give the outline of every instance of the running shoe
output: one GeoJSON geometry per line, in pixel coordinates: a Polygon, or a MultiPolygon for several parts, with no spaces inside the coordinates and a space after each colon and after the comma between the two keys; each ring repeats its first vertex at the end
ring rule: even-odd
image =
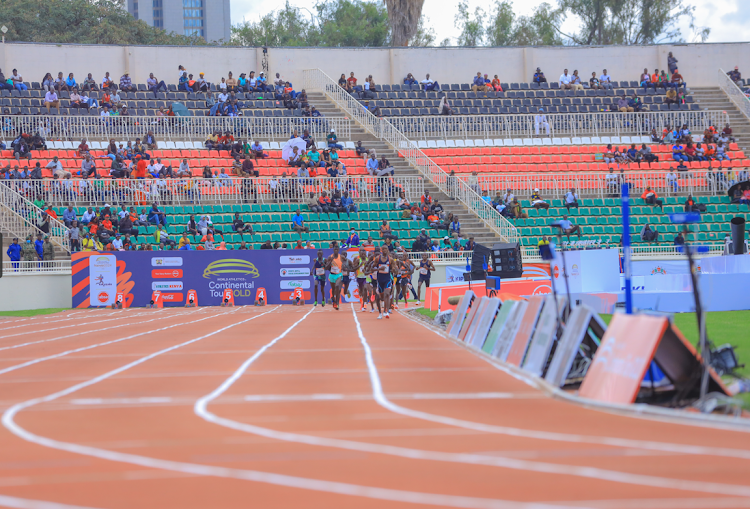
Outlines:
{"type": "Polygon", "coordinates": [[[381,312],[377,318],[377,319],[381,319],[383,318],[383,314],[381,312]]]}
{"type": "Polygon", "coordinates": [[[408,308],[408,302],[405,303],[405,308],[408,308]]]}
{"type": "Polygon", "coordinates": [[[422,304],[421,303],[420,301],[416,301],[416,305],[418,306],[422,304]]]}
{"type": "Polygon", "coordinates": [[[393,304],[392,307],[394,309],[399,309],[399,308],[397,304],[393,304]]]}
{"type": "Polygon", "coordinates": [[[390,313],[386,313],[385,316],[386,319],[389,319],[390,317],[390,313]]]}
{"type": "Polygon", "coordinates": [[[375,309],[373,308],[371,308],[370,312],[373,313],[375,312],[375,309]]]}
{"type": "Polygon", "coordinates": [[[314,307],[316,307],[318,304],[317,299],[314,303],[314,307]]]}

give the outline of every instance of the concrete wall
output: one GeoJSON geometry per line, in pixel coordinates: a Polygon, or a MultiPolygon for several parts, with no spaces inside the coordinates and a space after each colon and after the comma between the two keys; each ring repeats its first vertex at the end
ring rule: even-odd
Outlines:
{"type": "Polygon", "coordinates": [[[72,275],[55,275],[41,274],[39,275],[19,275],[15,276],[5,275],[0,280],[0,311],[12,311],[51,308],[71,308],[72,304],[71,290],[72,286],[72,275]]]}
{"type": "MultiPolygon", "coordinates": [[[[699,44],[644,46],[489,48],[352,48],[333,49],[311,48],[269,48],[268,53],[269,69],[272,76],[277,72],[300,88],[303,69],[320,68],[335,80],[343,73],[354,72],[360,80],[372,73],[376,83],[399,83],[409,71],[421,80],[427,72],[438,82],[447,83],[469,82],[477,72],[498,74],[502,82],[529,82],[536,67],[541,67],[550,80],[557,80],[564,68],[575,69],[587,80],[593,70],[600,74],[604,67],[615,80],[637,80],[644,67],[650,70],[667,68],[667,53],[672,51],[679,62],[680,71],[690,86],[715,86],[717,68],[728,70],[739,64],[742,71],[750,51],[750,43],[699,44]]],[[[98,81],[107,70],[117,79],[127,69],[136,83],[144,83],[150,71],[168,83],[177,83],[177,65],[182,64],[197,77],[198,72],[205,72],[208,81],[218,81],[231,70],[237,78],[241,72],[261,71],[262,48],[189,47],[94,46],[7,43],[0,52],[0,66],[7,75],[15,67],[26,81],[40,81],[46,72],[73,72],[81,78],[91,71],[98,81]]]]}

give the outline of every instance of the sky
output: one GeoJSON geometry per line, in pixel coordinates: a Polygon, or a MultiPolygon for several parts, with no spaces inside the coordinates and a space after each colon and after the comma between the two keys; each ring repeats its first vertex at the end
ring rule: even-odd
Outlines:
{"type": "MultiPolygon", "coordinates": [[[[695,7],[696,26],[712,28],[707,42],[731,42],[750,41],[750,0],[684,0],[695,7]]],[[[454,42],[458,33],[454,25],[457,0],[425,0],[423,12],[436,32],[436,44],[446,38],[451,38],[454,42]]],[[[281,2],[263,2],[256,0],[231,0],[232,24],[239,23],[243,20],[256,21],[260,16],[278,8],[281,2]]],[[[516,15],[529,15],[543,0],[512,0],[516,15]]],[[[687,22],[680,25],[682,36],[687,42],[697,42],[687,22]]],[[[290,4],[312,10],[315,0],[290,0],[290,4]]],[[[486,0],[468,0],[471,12],[478,6],[486,8],[491,3],[486,0]]],[[[562,30],[575,31],[576,25],[575,20],[568,20],[562,30]]],[[[554,4],[554,0],[548,2],[554,4]]]]}

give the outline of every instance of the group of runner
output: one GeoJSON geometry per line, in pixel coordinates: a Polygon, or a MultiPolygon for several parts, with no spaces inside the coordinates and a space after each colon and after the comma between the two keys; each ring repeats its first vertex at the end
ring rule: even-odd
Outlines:
{"type": "Polygon", "coordinates": [[[322,250],[318,252],[313,266],[314,284],[314,306],[318,304],[318,291],[320,291],[322,307],[326,302],[326,271],[331,288],[331,302],[335,310],[339,310],[342,293],[349,295],[348,289],[352,275],[356,280],[361,304],[360,312],[365,312],[369,302],[371,312],[378,308],[378,319],[389,318],[391,310],[398,308],[398,303],[402,297],[407,308],[409,291],[419,306],[422,284],[429,288],[431,274],[435,268],[427,253],[423,253],[418,268],[405,253],[391,253],[385,245],[369,252],[361,246],[355,258],[349,259],[345,253],[340,252],[338,244],[333,244],[333,254],[325,258],[322,250]],[[419,272],[418,286],[416,292],[412,284],[412,276],[415,271],[419,272]]]}

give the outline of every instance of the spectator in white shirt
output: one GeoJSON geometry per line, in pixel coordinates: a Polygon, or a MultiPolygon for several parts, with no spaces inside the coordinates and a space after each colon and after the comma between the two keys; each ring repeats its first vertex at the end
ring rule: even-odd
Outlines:
{"type": "Polygon", "coordinates": [[[578,194],[576,193],[574,188],[571,188],[569,192],[565,196],[565,205],[568,210],[572,207],[578,208],[579,205],[578,200],[578,194]]]}
{"type": "Polygon", "coordinates": [[[49,162],[46,166],[47,169],[51,169],[53,174],[58,176],[58,178],[67,178],[71,176],[71,173],[64,170],[62,164],[57,156],[55,156],[52,161],[49,162]]]}
{"type": "Polygon", "coordinates": [[[100,114],[101,117],[109,117],[111,116],[108,108],[105,106],[102,110],[100,114]]]}
{"type": "Polygon", "coordinates": [[[112,241],[112,245],[115,250],[122,250],[123,248],[123,244],[122,242],[120,233],[117,233],[114,240],[112,241]]]}
{"type": "Polygon", "coordinates": [[[183,159],[179,166],[178,171],[177,173],[178,177],[188,177],[192,176],[192,173],[189,166],[188,161],[187,159],[183,159]]]}
{"type": "Polygon", "coordinates": [[[574,90],[583,90],[584,88],[580,78],[578,74],[578,70],[574,70],[573,73],[571,80],[571,85],[574,90]]]}
{"type": "Polygon", "coordinates": [[[511,203],[515,197],[514,196],[510,188],[508,188],[505,195],[503,196],[503,200],[506,206],[510,206],[511,203]]]}
{"type": "Polygon", "coordinates": [[[222,91],[219,95],[218,93],[218,102],[221,103],[225,102],[229,97],[226,91],[222,91]]]}
{"type": "Polygon", "coordinates": [[[544,114],[544,108],[539,108],[538,113],[535,117],[535,129],[536,135],[539,135],[540,130],[540,126],[544,126],[547,136],[551,135],[550,134],[550,127],[545,115],[544,114]]]}
{"type": "Polygon", "coordinates": [[[571,80],[572,82],[572,76],[568,74],[568,69],[564,69],[564,73],[560,76],[559,81],[560,89],[572,89],[571,80]]]}
{"type": "Polygon", "coordinates": [[[602,88],[611,90],[613,87],[611,80],[611,78],[607,73],[607,69],[605,69],[604,68],[602,76],[601,74],[599,78],[600,85],[602,88]]]}
{"type": "Polygon", "coordinates": [[[118,217],[119,217],[121,221],[125,216],[129,215],[127,210],[126,209],[125,205],[121,205],[121,209],[117,212],[118,217]]]}
{"type": "Polygon", "coordinates": [[[59,107],[59,99],[53,88],[53,90],[48,91],[45,95],[45,106],[49,115],[50,112],[50,108],[56,108],[59,115],[60,112],[59,107]]]}
{"type": "Polygon", "coordinates": [[[82,220],[82,224],[86,225],[91,222],[92,219],[96,217],[96,213],[93,211],[92,207],[88,207],[88,209],[83,213],[82,220]]]}
{"type": "Polygon", "coordinates": [[[423,80],[421,82],[425,91],[440,91],[440,87],[438,83],[439,82],[434,81],[430,78],[430,74],[426,74],[426,78],[423,80]]]}
{"type": "Polygon", "coordinates": [[[23,82],[22,75],[18,74],[17,69],[13,69],[10,78],[13,83],[13,85],[17,90],[21,91],[28,90],[28,88],[23,82]]]}

